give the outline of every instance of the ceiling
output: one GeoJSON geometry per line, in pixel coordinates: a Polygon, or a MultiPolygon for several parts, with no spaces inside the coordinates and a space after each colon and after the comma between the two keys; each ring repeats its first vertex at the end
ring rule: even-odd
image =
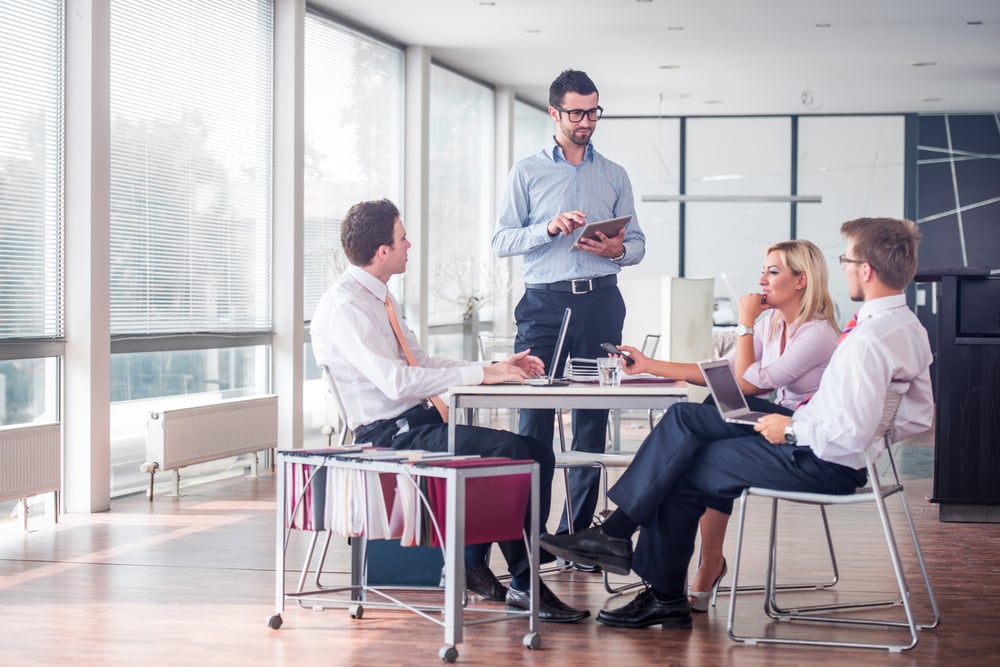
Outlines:
{"type": "Polygon", "coordinates": [[[425,45],[436,62],[492,84],[512,87],[520,99],[545,107],[549,82],[564,68],[584,69],[595,82],[608,116],[691,116],[710,115],[917,112],[921,113],[1000,112],[1000,0],[493,0],[309,0],[311,4],[366,31],[404,46],[425,45]]]}

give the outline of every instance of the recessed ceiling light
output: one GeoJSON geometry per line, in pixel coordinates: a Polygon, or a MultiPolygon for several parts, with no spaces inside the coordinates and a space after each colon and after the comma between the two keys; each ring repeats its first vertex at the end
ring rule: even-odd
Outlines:
{"type": "Polygon", "coordinates": [[[653,1],[651,0],[636,0],[637,3],[650,3],[653,1]]]}
{"type": "Polygon", "coordinates": [[[703,102],[706,104],[716,105],[717,104],[722,104],[724,101],[720,99],[710,99],[703,102]]]}
{"type": "Polygon", "coordinates": [[[829,28],[833,25],[830,23],[817,23],[816,22],[815,27],[820,28],[829,28]]]}
{"type": "Polygon", "coordinates": [[[481,1],[479,4],[482,6],[495,6],[497,2],[489,1],[481,1]]]}
{"type": "Polygon", "coordinates": [[[975,26],[983,25],[984,21],[974,20],[972,21],[968,21],[967,20],[966,25],[975,26]]]}
{"type": "Polygon", "coordinates": [[[916,61],[908,64],[912,67],[925,67],[936,66],[937,63],[933,61],[916,61]]]}
{"type": "Polygon", "coordinates": [[[672,64],[663,64],[665,65],[660,65],[659,64],[658,69],[665,70],[680,69],[680,65],[672,64]]]}
{"type": "Polygon", "coordinates": [[[527,29],[524,31],[528,34],[537,34],[541,33],[541,29],[527,29]]]}
{"type": "Polygon", "coordinates": [[[667,27],[668,31],[680,31],[684,30],[684,26],[672,25],[674,26],[669,26],[667,27]]]}
{"type": "Polygon", "coordinates": [[[921,102],[930,103],[935,102],[939,102],[943,101],[943,98],[939,97],[928,97],[920,100],[921,102]]]}

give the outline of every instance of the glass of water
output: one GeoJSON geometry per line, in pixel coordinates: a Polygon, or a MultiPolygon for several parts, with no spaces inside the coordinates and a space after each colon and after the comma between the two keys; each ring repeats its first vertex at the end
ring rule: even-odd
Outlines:
{"type": "Polygon", "coordinates": [[[619,387],[621,382],[623,360],[619,357],[604,357],[597,359],[600,383],[601,386],[619,387]]]}

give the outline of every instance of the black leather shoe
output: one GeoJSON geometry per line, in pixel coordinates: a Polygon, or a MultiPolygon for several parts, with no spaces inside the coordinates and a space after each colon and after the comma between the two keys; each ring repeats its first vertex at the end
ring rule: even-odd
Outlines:
{"type": "Polygon", "coordinates": [[[568,561],[585,565],[598,566],[609,572],[625,575],[630,572],[633,549],[631,539],[612,537],[606,534],[601,527],[597,526],[572,534],[556,535],[544,534],[539,538],[542,548],[568,561]]]}
{"type": "Polygon", "coordinates": [[[651,589],[647,588],[641,592],[628,604],[617,609],[600,611],[595,619],[599,622],[611,626],[630,628],[643,628],[655,625],[661,625],[665,628],[687,629],[693,627],[688,602],[684,597],[666,602],[661,602],[656,599],[651,589]]]}
{"type": "MultiPolygon", "coordinates": [[[[540,621],[559,623],[571,623],[580,621],[590,616],[590,612],[586,610],[579,610],[571,607],[562,602],[544,583],[540,582],[539,611],[538,617],[540,621]]],[[[506,605],[508,609],[526,611],[530,610],[530,593],[526,591],[520,591],[509,587],[506,597],[506,605]]]]}
{"type": "Polygon", "coordinates": [[[471,567],[466,567],[466,588],[486,600],[500,602],[505,602],[508,590],[497,578],[487,565],[482,564],[471,567]]]}

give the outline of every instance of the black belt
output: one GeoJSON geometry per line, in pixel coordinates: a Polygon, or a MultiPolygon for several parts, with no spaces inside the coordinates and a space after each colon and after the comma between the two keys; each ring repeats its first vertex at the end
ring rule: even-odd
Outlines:
{"type": "Polygon", "coordinates": [[[541,283],[537,284],[525,283],[526,289],[536,289],[563,292],[569,292],[573,294],[585,294],[600,289],[617,286],[617,276],[613,274],[600,277],[579,279],[549,283],[541,283]]]}

